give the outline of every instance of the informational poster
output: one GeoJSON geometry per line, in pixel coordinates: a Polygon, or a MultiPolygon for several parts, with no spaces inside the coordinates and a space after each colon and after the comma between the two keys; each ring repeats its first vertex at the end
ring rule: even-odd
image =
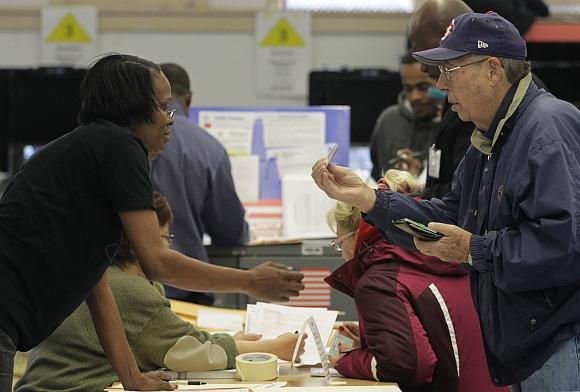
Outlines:
{"type": "Polygon", "coordinates": [[[97,9],[93,6],[76,6],[74,7],[46,7],[42,8],[41,29],[41,64],[47,66],[63,66],[86,67],[97,54],[97,9]]]}
{"type": "Polygon", "coordinates": [[[268,148],[275,147],[300,146],[316,144],[323,145],[325,141],[326,123],[326,115],[322,112],[297,112],[279,112],[261,113],[264,136],[264,145],[268,148]]]}
{"type": "Polygon", "coordinates": [[[287,97],[305,97],[307,93],[308,74],[310,70],[311,58],[311,15],[306,13],[270,12],[258,12],[256,16],[255,49],[255,78],[257,94],[264,96],[287,97]]]}
{"type": "Polygon", "coordinates": [[[222,144],[226,149],[229,155],[249,155],[252,151],[253,128],[256,117],[256,113],[240,112],[227,112],[211,111],[199,111],[199,124],[222,144]]]}

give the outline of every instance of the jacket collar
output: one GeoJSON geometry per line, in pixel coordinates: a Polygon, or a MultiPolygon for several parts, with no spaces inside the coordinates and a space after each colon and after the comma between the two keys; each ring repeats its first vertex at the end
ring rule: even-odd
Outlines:
{"type": "Polygon", "coordinates": [[[375,251],[374,247],[376,243],[382,240],[382,234],[372,226],[361,219],[357,233],[354,247],[355,251],[353,259],[346,262],[338,268],[330,275],[324,279],[331,287],[352,297],[358,281],[367,269],[366,261],[375,251]]]}
{"type": "Polygon", "coordinates": [[[487,155],[491,155],[499,136],[500,136],[505,124],[516,111],[522,102],[532,82],[532,76],[530,72],[524,77],[516,84],[514,84],[502,102],[489,130],[485,132],[475,128],[471,136],[471,143],[481,152],[487,155]]]}

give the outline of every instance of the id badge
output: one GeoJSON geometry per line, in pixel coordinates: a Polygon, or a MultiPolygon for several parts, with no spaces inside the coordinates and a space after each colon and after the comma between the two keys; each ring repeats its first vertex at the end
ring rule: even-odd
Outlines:
{"type": "Polygon", "coordinates": [[[429,159],[428,172],[428,176],[432,178],[439,179],[440,167],[441,154],[441,150],[435,148],[435,145],[432,145],[429,150],[429,159]]]}

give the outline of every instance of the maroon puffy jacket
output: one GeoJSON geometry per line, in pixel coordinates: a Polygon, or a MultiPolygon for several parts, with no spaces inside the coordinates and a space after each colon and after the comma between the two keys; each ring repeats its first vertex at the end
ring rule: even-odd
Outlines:
{"type": "Polygon", "coordinates": [[[478,318],[471,299],[467,272],[461,265],[442,261],[436,258],[405,250],[387,243],[373,227],[361,221],[356,241],[354,259],[344,264],[324,280],[332,287],[354,298],[358,314],[361,343],[362,348],[352,350],[337,361],[336,368],[342,375],[353,378],[397,382],[403,391],[485,392],[490,391],[509,391],[509,388],[497,388],[491,382],[485,358],[478,318]]]}

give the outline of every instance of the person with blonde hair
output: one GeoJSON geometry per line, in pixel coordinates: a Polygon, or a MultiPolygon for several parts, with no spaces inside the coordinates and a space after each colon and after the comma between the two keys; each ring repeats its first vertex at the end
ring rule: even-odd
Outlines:
{"type": "MultiPolygon", "coordinates": [[[[347,377],[382,381],[397,382],[403,391],[499,391],[504,389],[493,386],[487,369],[477,316],[469,294],[469,283],[466,270],[458,264],[445,263],[436,258],[400,248],[384,240],[381,233],[361,219],[361,212],[358,208],[339,201],[328,218],[338,237],[333,243],[334,248],[342,252],[345,263],[326,279],[327,284],[355,299],[359,323],[347,323],[339,328],[339,333],[355,340],[352,347],[339,346],[340,355],[331,358],[331,362],[339,373],[347,377]]],[[[379,189],[413,194],[419,188],[411,173],[390,169],[379,183],[379,189]]]]}

